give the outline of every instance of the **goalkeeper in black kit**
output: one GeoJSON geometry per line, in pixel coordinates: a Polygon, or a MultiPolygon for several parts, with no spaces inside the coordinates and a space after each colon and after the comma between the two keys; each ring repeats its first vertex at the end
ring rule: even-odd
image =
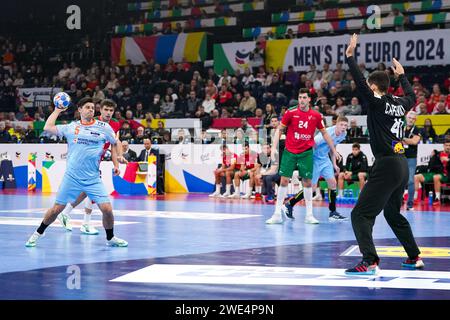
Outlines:
{"type": "Polygon", "coordinates": [[[370,144],[375,160],[372,171],[351,214],[352,225],[362,256],[362,261],[344,272],[349,275],[374,275],[378,273],[380,261],[375,248],[372,236],[372,230],[377,216],[383,209],[386,220],[406,251],[408,258],[402,263],[403,267],[411,269],[423,268],[424,264],[419,256],[420,252],[413,235],[409,222],[400,212],[403,193],[408,183],[408,165],[402,142],[404,129],[404,117],[408,110],[415,104],[416,98],[411,86],[406,77],[402,65],[394,58],[392,68],[405,93],[405,97],[397,97],[387,93],[389,86],[389,77],[384,71],[376,71],[371,73],[366,81],[361,73],[353,56],[358,40],[357,35],[353,34],[346,52],[348,65],[359,92],[368,106],[367,124],[370,138],[370,144]]]}

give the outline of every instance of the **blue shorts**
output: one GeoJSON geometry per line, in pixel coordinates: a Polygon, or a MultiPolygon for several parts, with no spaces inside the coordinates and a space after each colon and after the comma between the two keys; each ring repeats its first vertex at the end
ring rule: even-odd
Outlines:
{"type": "Polygon", "coordinates": [[[110,202],[109,196],[102,182],[100,177],[95,179],[87,180],[83,180],[75,179],[69,175],[65,174],[62,182],[59,188],[58,193],[56,197],[56,204],[64,205],[70,202],[71,203],[77,199],[81,192],[85,192],[90,199],[98,204],[106,203],[110,202]]]}
{"type": "Polygon", "coordinates": [[[317,184],[320,177],[322,177],[327,180],[335,177],[333,164],[332,163],[330,159],[321,160],[315,159],[313,159],[313,175],[312,182],[313,184],[317,184]]]}

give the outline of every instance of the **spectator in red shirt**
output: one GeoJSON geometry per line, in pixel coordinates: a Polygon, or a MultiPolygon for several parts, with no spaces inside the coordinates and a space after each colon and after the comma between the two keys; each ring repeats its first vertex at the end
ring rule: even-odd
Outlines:
{"type": "Polygon", "coordinates": [[[221,89],[218,94],[218,100],[217,98],[214,100],[218,101],[218,103],[219,107],[228,106],[229,106],[230,103],[233,97],[232,94],[228,89],[226,85],[222,85],[221,88],[221,89]]]}
{"type": "Polygon", "coordinates": [[[438,103],[440,101],[441,91],[439,86],[440,85],[436,83],[433,85],[433,89],[432,93],[429,98],[427,103],[428,113],[431,113],[437,102],[438,103]]]}
{"type": "Polygon", "coordinates": [[[132,128],[133,133],[137,131],[135,130],[139,127],[143,127],[142,124],[134,120],[133,113],[133,111],[131,110],[127,110],[126,113],[126,122],[127,120],[130,125],[131,130],[132,128]]]}

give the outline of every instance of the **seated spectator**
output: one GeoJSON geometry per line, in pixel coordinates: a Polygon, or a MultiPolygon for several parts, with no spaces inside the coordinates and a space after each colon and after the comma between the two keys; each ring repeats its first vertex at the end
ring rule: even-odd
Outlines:
{"type": "Polygon", "coordinates": [[[129,110],[127,111],[126,112],[126,116],[125,120],[129,123],[131,129],[134,133],[137,129],[137,128],[142,126],[142,124],[141,123],[134,120],[133,111],[129,110]]]}
{"type": "Polygon", "coordinates": [[[344,116],[349,115],[361,115],[362,111],[361,105],[359,104],[359,100],[357,97],[353,97],[351,100],[351,104],[346,106],[343,111],[344,116]]]}
{"type": "Polygon", "coordinates": [[[39,141],[39,140],[34,129],[33,123],[29,123],[27,129],[26,133],[25,131],[24,142],[27,143],[38,143],[39,141]]]}
{"type": "Polygon", "coordinates": [[[424,127],[420,130],[420,134],[422,138],[423,143],[432,143],[436,141],[437,135],[434,128],[433,127],[431,119],[425,119],[424,123],[424,127]]]}
{"type": "Polygon", "coordinates": [[[199,106],[202,104],[200,99],[197,98],[196,93],[195,91],[190,91],[189,96],[186,103],[187,107],[185,114],[186,117],[193,117],[199,106]]]}
{"type": "Polygon", "coordinates": [[[205,95],[205,99],[203,100],[202,105],[203,106],[206,113],[211,113],[214,109],[215,111],[216,106],[216,102],[213,98],[212,100],[211,94],[207,93],[205,95]]]}
{"type": "Polygon", "coordinates": [[[344,98],[340,97],[337,97],[336,102],[336,103],[332,108],[335,114],[338,115],[342,114],[347,106],[346,107],[344,98]]]}
{"type": "Polygon", "coordinates": [[[237,160],[237,155],[230,151],[226,144],[221,144],[220,149],[222,153],[222,163],[218,165],[218,168],[214,171],[216,191],[212,194],[208,196],[212,197],[227,197],[231,195],[232,178],[234,177],[235,168],[237,160]],[[221,181],[224,176],[226,180],[226,192],[221,195],[221,181]]]}
{"type": "Polygon", "coordinates": [[[249,90],[245,90],[244,92],[244,96],[241,101],[239,107],[239,116],[252,116],[254,113],[256,109],[257,105],[256,98],[252,97],[249,90]]]}
{"type": "Polygon", "coordinates": [[[169,95],[165,95],[164,100],[161,105],[161,109],[160,113],[163,118],[168,118],[172,112],[173,113],[175,110],[175,104],[173,101],[172,97],[169,95]]]}
{"type": "Polygon", "coordinates": [[[5,122],[1,121],[0,122],[0,143],[9,143],[13,140],[12,139],[9,133],[6,129],[5,122]]]}
{"type": "Polygon", "coordinates": [[[368,163],[366,155],[360,150],[360,146],[357,142],[352,145],[352,153],[347,156],[345,167],[345,171],[339,173],[338,182],[338,186],[339,190],[338,193],[339,197],[343,198],[344,181],[354,181],[359,182],[359,186],[360,190],[364,187],[368,172],[368,163]]]}
{"type": "Polygon", "coordinates": [[[18,109],[18,111],[15,115],[15,117],[17,120],[18,121],[24,121],[23,119],[25,115],[26,111],[24,106],[22,105],[20,105],[18,109]]]}
{"type": "Polygon", "coordinates": [[[415,184],[415,200],[417,199],[417,195],[422,183],[429,183],[434,182],[434,187],[435,195],[433,201],[433,205],[440,205],[441,196],[441,184],[449,182],[450,164],[449,158],[450,156],[450,140],[446,140],[444,144],[444,151],[439,151],[433,150],[432,154],[427,167],[427,172],[425,173],[416,174],[414,178],[415,184]]]}
{"type": "Polygon", "coordinates": [[[143,140],[148,137],[145,135],[145,131],[144,127],[140,126],[136,128],[136,133],[133,138],[134,141],[131,143],[138,144],[143,144],[143,140]]]}
{"type": "Polygon", "coordinates": [[[150,156],[154,156],[158,157],[159,155],[159,150],[154,148],[152,148],[152,144],[150,139],[146,138],[145,140],[144,138],[144,148],[141,152],[137,160],[141,162],[148,162],[148,157],[150,156]]]}
{"type": "Polygon", "coordinates": [[[129,141],[133,138],[133,134],[129,124],[128,121],[124,121],[121,126],[121,128],[119,132],[119,135],[122,140],[126,140],[129,141]]]}
{"type": "Polygon", "coordinates": [[[428,114],[428,109],[426,103],[419,103],[414,110],[416,110],[416,113],[419,115],[428,115],[429,113],[428,114]]]}
{"type": "Polygon", "coordinates": [[[227,84],[229,84],[231,80],[231,75],[230,77],[228,69],[225,68],[222,73],[222,75],[219,79],[217,85],[218,87],[222,87],[222,86],[224,83],[225,80],[227,84]]]}
{"type": "Polygon", "coordinates": [[[262,149],[262,153],[258,155],[258,159],[259,169],[256,175],[256,179],[262,186],[262,194],[266,196],[265,201],[269,203],[274,203],[275,199],[275,193],[274,186],[275,184],[279,185],[280,183],[281,177],[278,172],[278,161],[272,160],[272,152],[270,144],[263,144],[262,149]]]}
{"type": "Polygon", "coordinates": [[[427,102],[427,109],[429,114],[431,114],[433,110],[433,109],[438,102],[440,102],[441,94],[442,96],[441,90],[439,84],[435,83],[433,86],[432,91],[432,93],[429,98],[427,102]]]}
{"type": "Polygon", "coordinates": [[[245,90],[249,90],[256,80],[255,79],[255,78],[248,67],[247,66],[244,70],[244,73],[241,81],[243,85],[245,90]]]}
{"type": "Polygon", "coordinates": [[[245,140],[246,139],[244,130],[242,128],[238,128],[235,132],[235,135],[233,141],[234,144],[244,144],[245,140]]]}
{"type": "Polygon", "coordinates": [[[201,123],[203,129],[207,129],[211,126],[212,122],[210,114],[206,113],[203,106],[201,105],[200,105],[194,115],[194,117],[200,119],[201,123]]]}
{"type": "Polygon", "coordinates": [[[435,107],[432,113],[434,115],[441,115],[450,114],[450,108],[446,106],[444,102],[438,102],[435,107]]]}
{"type": "Polygon", "coordinates": [[[228,89],[227,84],[226,86],[225,84],[221,86],[221,90],[218,92],[217,97],[212,96],[216,101],[217,102],[219,107],[229,107],[233,98],[233,96],[231,92],[228,89]]]}
{"type": "Polygon", "coordinates": [[[144,119],[145,117],[145,113],[143,105],[143,103],[139,101],[139,102],[136,103],[136,109],[134,113],[134,118],[140,119],[144,119]]]}
{"type": "Polygon", "coordinates": [[[162,103],[160,99],[160,96],[157,92],[153,97],[152,101],[149,106],[149,111],[154,114],[156,114],[160,112],[161,111],[161,107],[162,103]]]}
{"type": "Polygon", "coordinates": [[[350,122],[350,127],[347,131],[347,141],[351,142],[352,140],[352,138],[358,138],[363,136],[362,128],[359,126],[357,126],[357,124],[356,119],[351,119],[350,122]]]}
{"type": "Polygon", "coordinates": [[[129,162],[136,162],[137,158],[137,156],[136,152],[135,152],[129,148],[129,144],[127,140],[123,140],[122,142],[121,140],[123,154],[122,152],[122,154],[125,159],[129,162]]]}

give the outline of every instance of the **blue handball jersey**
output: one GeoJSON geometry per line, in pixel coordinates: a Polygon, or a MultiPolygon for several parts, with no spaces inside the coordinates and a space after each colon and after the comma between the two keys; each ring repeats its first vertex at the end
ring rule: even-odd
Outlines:
{"type": "Polygon", "coordinates": [[[93,125],[82,125],[80,121],[73,122],[65,125],[57,125],[58,137],[65,137],[68,143],[68,156],[66,173],[75,179],[85,180],[99,178],[99,166],[103,152],[103,147],[106,142],[110,142],[113,146],[116,142],[115,133],[109,124],[94,119],[93,125]]]}
{"type": "MultiPolygon", "coordinates": [[[[314,155],[314,159],[317,160],[322,160],[329,159],[329,155],[330,149],[327,143],[324,139],[322,134],[320,133],[314,137],[315,142],[314,155]]],[[[336,136],[335,130],[335,126],[333,126],[326,129],[326,130],[332,139],[335,146],[345,140],[346,134],[346,132],[341,133],[339,136],[336,136]]]]}

